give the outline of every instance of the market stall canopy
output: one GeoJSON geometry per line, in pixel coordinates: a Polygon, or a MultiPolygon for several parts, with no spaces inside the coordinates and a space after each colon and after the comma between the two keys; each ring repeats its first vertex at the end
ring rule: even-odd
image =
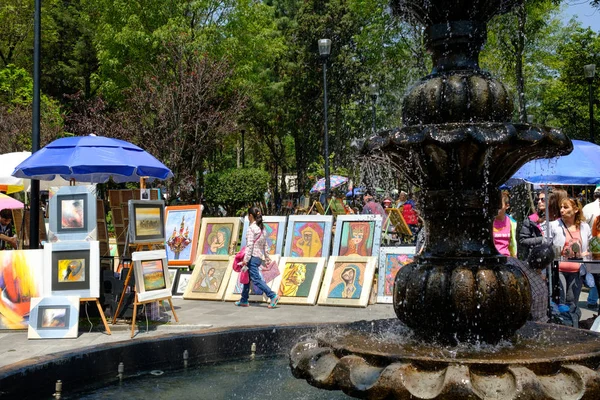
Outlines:
{"type": "Polygon", "coordinates": [[[600,146],[590,142],[578,140],[572,140],[574,149],[569,155],[546,159],[537,159],[529,162],[524,165],[511,177],[507,183],[510,186],[516,182],[523,181],[530,183],[554,185],[595,185],[600,183],[600,146]]]}
{"type": "MultiPolygon", "coordinates": [[[[331,175],[330,178],[330,188],[332,189],[337,187],[347,182],[349,178],[337,175],[331,175]]],[[[311,188],[310,193],[321,192],[325,191],[325,178],[320,178],[315,185],[311,188]]]]}
{"type": "Polygon", "coordinates": [[[139,147],[123,140],[99,136],[89,135],[90,136],[70,137],[58,139],[47,145],[32,155],[17,166],[12,175],[13,177],[46,180],[53,180],[57,175],[67,180],[74,179],[81,182],[103,183],[112,178],[116,183],[127,182],[134,182],[145,177],[160,179],[164,180],[173,177],[171,170],[151,155],[139,147]]]}
{"type": "Polygon", "coordinates": [[[0,193],[0,210],[7,209],[20,209],[24,208],[24,204],[18,200],[4,194],[0,193]]]}
{"type": "Polygon", "coordinates": [[[29,187],[29,180],[11,176],[15,167],[30,156],[31,152],[12,152],[0,155],[0,190],[9,194],[27,190],[29,187]]]}

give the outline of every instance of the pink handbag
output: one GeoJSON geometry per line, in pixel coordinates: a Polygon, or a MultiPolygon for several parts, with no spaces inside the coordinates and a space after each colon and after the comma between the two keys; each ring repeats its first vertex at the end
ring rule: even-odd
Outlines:
{"type": "Polygon", "coordinates": [[[246,271],[241,271],[239,274],[239,282],[243,284],[248,284],[250,283],[250,279],[248,270],[244,270],[246,271]]]}

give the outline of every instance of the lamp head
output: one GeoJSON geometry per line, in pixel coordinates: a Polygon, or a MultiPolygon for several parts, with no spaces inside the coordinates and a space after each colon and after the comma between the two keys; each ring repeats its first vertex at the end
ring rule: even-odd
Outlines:
{"type": "Polygon", "coordinates": [[[596,66],[595,64],[587,64],[589,65],[584,65],[584,74],[585,78],[590,80],[594,78],[595,74],[595,70],[596,66]]]}
{"type": "Polygon", "coordinates": [[[326,58],[330,55],[331,47],[331,40],[329,39],[320,39],[318,42],[319,53],[321,57],[326,58]]]}

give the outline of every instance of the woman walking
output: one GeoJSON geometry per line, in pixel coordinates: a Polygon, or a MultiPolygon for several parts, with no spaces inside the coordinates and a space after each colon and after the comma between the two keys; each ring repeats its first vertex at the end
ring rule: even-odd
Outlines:
{"type": "Polygon", "coordinates": [[[242,264],[249,271],[250,281],[249,283],[243,285],[241,299],[234,304],[238,307],[249,307],[248,297],[249,298],[250,283],[251,281],[270,298],[270,303],[267,307],[271,309],[276,307],[280,297],[268,287],[259,272],[259,268],[263,262],[269,263],[268,248],[266,239],[267,233],[264,226],[260,209],[256,207],[250,207],[248,211],[248,216],[250,224],[247,236],[247,242],[245,254],[242,264]]]}
{"type": "Polygon", "coordinates": [[[580,313],[577,306],[582,287],[581,266],[581,261],[588,251],[588,244],[591,237],[591,230],[588,224],[585,222],[581,206],[578,200],[570,198],[562,200],[560,207],[560,218],[550,223],[550,231],[553,247],[560,248],[561,258],[559,264],[559,268],[561,284],[560,291],[560,303],[569,305],[571,314],[573,318],[574,327],[578,327],[578,320],[580,313]]]}

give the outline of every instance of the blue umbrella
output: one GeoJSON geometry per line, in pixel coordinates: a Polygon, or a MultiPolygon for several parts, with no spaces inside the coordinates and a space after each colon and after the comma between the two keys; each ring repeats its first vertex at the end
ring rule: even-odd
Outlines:
{"type": "Polygon", "coordinates": [[[174,176],[171,170],[151,155],[142,149],[126,141],[105,137],[91,135],[78,137],[69,137],[58,139],[36,152],[19,164],[15,169],[12,175],[21,178],[44,180],[53,180],[57,174],[67,180],[73,179],[83,182],[103,183],[112,178],[116,183],[137,181],[143,177],[157,178],[163,180],[174,176]]]}
{"type": "Polygon", "coordinates": [[[600,183],[600,146],[594,144],[590,142],[577,140],[572,140],[574,149],[569,155],[547,159],[539,159],[531,161],[522,166],[507,182],[510,187],[514,182],[523,181],[531,183],[554,185],[595,185],[600,183]]]}

